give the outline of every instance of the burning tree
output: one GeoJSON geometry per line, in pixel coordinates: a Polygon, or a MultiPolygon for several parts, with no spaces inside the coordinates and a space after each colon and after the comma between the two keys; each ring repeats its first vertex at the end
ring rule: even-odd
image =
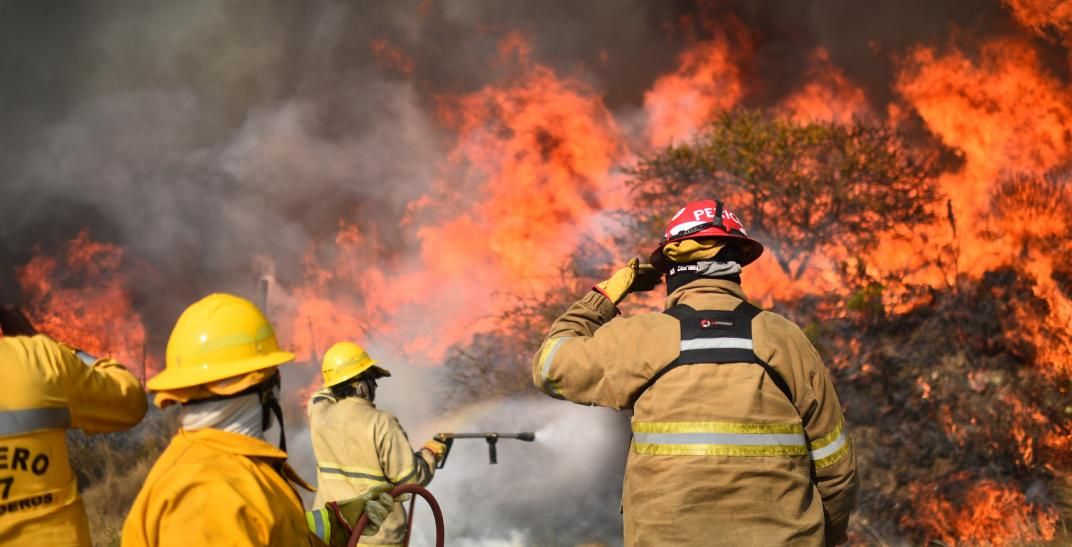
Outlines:
{"type": "Polygon", "coordinates": [[[874,248],[881,234],[902,223],[927,223],[935,217],[927,207],[939,197],[932,178],[939,172],[938,154],[910,146],[905,139],[891,128],[858,120],[847,124],[820,122],[799,123],[780,119],[761,111],[738,109],[716,115],[692,143],[671,145],[646,158],[629,170],[638,208],[639,221],[657,235],[666,211],[674,210],[686,201],[717,196],[742,212],[751,233],[766,243],[786,275],[798,280],[816,253],[836,245],[856,254],[874,248]]]}
{"type": "MultiPolygon", "coordinates": [[[[809,308],[808,295],[775,303],[778,311],[822,326],[811,333],[831,369],[857,445],[861,469],[867,469],[853,532],[855,540],[883,543],[888,537],[991,545],[1062,538],[1062,482],[1069,473],[1072,432],[1067,314],[1072,274],[1072,246],[1066,236],[1072,203],[1067,193],[1068,172],[1056,170],[1046,174],[1008,174],[996,182],[991,193],[993,226],[980,236],[991,244],[1018,246],[1021,263],[999,263],[977,276],[961,275],[953,285],[930,285],[915,305],[876,318],[809,308]]],[[[932,227],[955,222],[938,192],[932,181],[942,165],[936,154],[915,148],[893,130],[857,121],[847,124],[793,123],[750,110],[720,114],[693,144],[670,146],[632,168],[633,202],[625,213],[640,228],[629,233],[630,244],[657,239],[663,216],[688,199],[718,194],[749,214],[749,228],[773,247],[780,268],[793,279],[800,278],[814,253],[879,255],[876,244],[907,220],[932,227]]],[[[508,396],[529,392],[529,358],[551,320],[591,283],[589,271],[576,260],[559,285],[505,313],[497,327],[452,350],[447,365],[452,383],[448,401],[482,395],[508,396]]],[[[943,246],[919,247],[922,255],[946,252],[943,246]]],[[[977,229],[961,224],[962,236],[973,239],[977,229]]]]}

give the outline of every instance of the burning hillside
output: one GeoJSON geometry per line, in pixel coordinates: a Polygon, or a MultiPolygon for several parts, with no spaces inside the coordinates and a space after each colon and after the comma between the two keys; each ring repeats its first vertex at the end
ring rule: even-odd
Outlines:
{"type": "MultiPolygon", "coordinates": [[[[704,197],[719,188],[773,249],[745,272],[745,288],[752,300],[805,323],[836,377],[860,451],[864,493],[854,540],[1003,544],[1067,539],[1068,514],[1061,514],[1060,485],[1072,475],[1072,244],[1068,240],[1072,211],[1072,30],[1066,2],[1014,0],[912,7],[892,1],[860,6],[765,2],[553,3],[539,10],[490,2],[398,2],[365,9],[316,2],[296,7],[189,5],[118,12],[101,5],[64,14],[56,37],[15,32],[52,19],[31,7],[4,6],[0,70],[11,72],[0,96],[15,114],[0,132],[9,153],[0,158],[0,208],[5,234],[0,261],[0,300],[21,304],[44,332],[152,372],[158,368],[167,331],[182,307],[208,291],[230,291],[254,297],[260,279],[270,282],[267,307],[284,343],[310,363],[338,338],[364,339],[396,362],[420,363],[439,379],[444,361],[512,380],[560,295],[562,281],[578,285],[655,242],[642,220],[666,215],[679,196],[660,201],[635,189],[636,166],[702,147],[728,111],[742,151],[749,142],[778,142],[814,152],[799,159],[758,150],[754,166],[779,159],[777,185],[742,191],[759,170],[733,172],[716,163],[692,163],[673,183],[704,197]],[[813,219],[774,198],[794,193],[866,233],[833,232],[812,243],[813,219]],[[845,203],[878,186],[898,191],[865,193],[879,206],[859,211],[845,203]],[[503,333],[516,337],[493,351],[503,333]]],[[[519,391],[471,373],[472,394],[519,391]]],[[[612,542],[621,530],[599,530],[612,542]]]]}

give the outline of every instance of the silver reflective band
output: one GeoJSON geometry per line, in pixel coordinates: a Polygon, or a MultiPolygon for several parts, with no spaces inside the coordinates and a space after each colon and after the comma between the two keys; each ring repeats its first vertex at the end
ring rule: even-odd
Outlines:
{"type": "Polygon", "coordinates": [[[563,342],[572,337],[562,337],[555,339],[554,343],[548,353],[541,369],[541,375],[546,391],[550,393],[556,393],[559,391],[550,383],[549,379],[550,367],[555,355],[560,348],[562,343],[563,342]]]}
{"type": "Polygon", "coordinates": [[[804,434],[760,433],[756,434],[738,433],[650,433],[636,432],[633,437],[637,443],[675,445],[687,444],[708,445],[772,446],[806,446],[804,434]]]}
{"type": "Polygon", "coordinates": [[[844,429],[835,440],[829,444],[821,448],[811,451],[812,459],[817,461],[825,458],[835,453],[845,444],[847,439],[844,429]]]}
{"type": "Polygon", "coordinates": [[[335,474],[350,478],[355,478],[364,479],[382,482],[387,482],[386,477],[379,475],[368,474],[331,467],[322,466],[318,466],[319,472],[326,474],[335,474]]]}
{"type": "Polygon", "coordinates": [[[324,527],[324,516],[321,510],[315,510],[312,512],[315,525],[315,534],[324,541],[326,538],[324,527]]]}
{"type": "Polygon", "coordinates": [[[735,338],[699,338],[701,339],[684,340],[681,342],[680,351],[685,351],[703,349],[742,349],[753,350],[753,343],[751,339],[735,338]]]}
{"type": "Polygon", "coordinates": [[[64,407],[54,407],[52,408],[42,408],[6,411],[0,413],[0,436],[9,436],[30,433],[35,431],[51,429],[64,429],[70,426],[70,411],[64,407]]]}

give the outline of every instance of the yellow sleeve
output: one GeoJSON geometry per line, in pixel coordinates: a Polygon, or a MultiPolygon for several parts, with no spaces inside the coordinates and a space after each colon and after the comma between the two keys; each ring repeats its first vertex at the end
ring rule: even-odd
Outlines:
{"type": "Polygon", "coordinates": [[[677,356],[680,336],[676,320],[662,314],[647,314],[615,320],[616,308],[610,300],[596,291],[592,291],[572,306],[552,324],[549,334],[533,358],[533,381],[535,386],[551,396],[581,404],[605,406],[619,410],[630,407],[649,379],[677,356]]]}
{"type": "Polygon", "coordinates": [[[70,347],[53,342],[49,348],[52,360],[59,363],[71,418],[71,427],[84,429],[87,433],[102,433],[126,430],[138,424],[147,412],[147,399],[137,379],[119,363],[112,359],[98,359],[89,366],[70,347]]]}
{"type": "Polygon", "coordinates": [[[383,423],[383,427],[377,429],[377,447],[381,466],[389,482],[393,484],[417,484],[423,486],[428,484],[434,475],[435,467],[435,457],[427,451],[422,450],[415,453],[412,449],[406,433],[396,418],[390,415],[383,423]]]}

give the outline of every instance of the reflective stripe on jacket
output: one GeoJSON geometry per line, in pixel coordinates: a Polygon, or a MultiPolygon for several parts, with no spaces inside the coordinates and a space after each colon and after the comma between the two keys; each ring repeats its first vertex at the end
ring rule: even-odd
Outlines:
{"type": "Polygon", "coordinates": [[[114,360],[104,359],[85,362],[70,348],[42,335],[0,337],[0,376],[3,380],[3,389],[0,393],[0,544],[90,546],[89,528],[82,501],[78,495],[75,477],[70,467],[66,442],[66,428],[82,428],[88,433],[113,432],[127,429],[139,423],[147,409],[147,400],[136,378],[114,360]]]}
{"type": "Polygon", "coordinates": [[[124,523],[122,538],[122,547],[183,547],[199,545],[258,546],[280,546],[321,545],[308,526],[304,509],[292,483],[309,488],[286,463],[287,454],[267,442],[241,434],[214,429],[191,431],[180,430],[151,469],[124,523]]]}
{"type": "MultiPolygon", "coordinates": [[[[431,480],[435,467],[434,455],[425,449],[414,453],[404,430],[395,417],[378,409],[371,403],[359,397],[336,398],[328,388],[314,393],[308,407],[310,433],[318,466],[318,487],[314,507],[322,507],[326,502],[350,499],[362,495],[377,486],[413,483],[425,486],[431,480]]],[[[406,533],[406,513],[400,501],[388,516],[378,534],[360,539],[362,545],[400,545],[406,533]]]]}
{"type": "MultiPolygon", "coordinates": [[[[626,545],[746,545],[769,544],[820,545],[844,540],[849,514],[854,505],[857,486],[855,462],[840,406],[821,358],[799,328],[777,314],[763,311],[750,320],[751,341],[740,336],[682,341],[682,322],[666,313],[650,313],[615,319],[614,304],[594,290],[558,318],[533,362],[533,382],[550,395],[575,402],[633,410],[633,440],[627,464],[623,500],[626,545]],[[743,359],[740,363],[680,365],[651,380],[685,352],[711,348],[748,349],[786,381],[788,398],[763,366],[743,359]]],[[[701,279],[681,287],[667,298],[667,308],[683,303],[696,310],[734,310],[746,299],[738,284],[727,280],[701,279]]]]}

